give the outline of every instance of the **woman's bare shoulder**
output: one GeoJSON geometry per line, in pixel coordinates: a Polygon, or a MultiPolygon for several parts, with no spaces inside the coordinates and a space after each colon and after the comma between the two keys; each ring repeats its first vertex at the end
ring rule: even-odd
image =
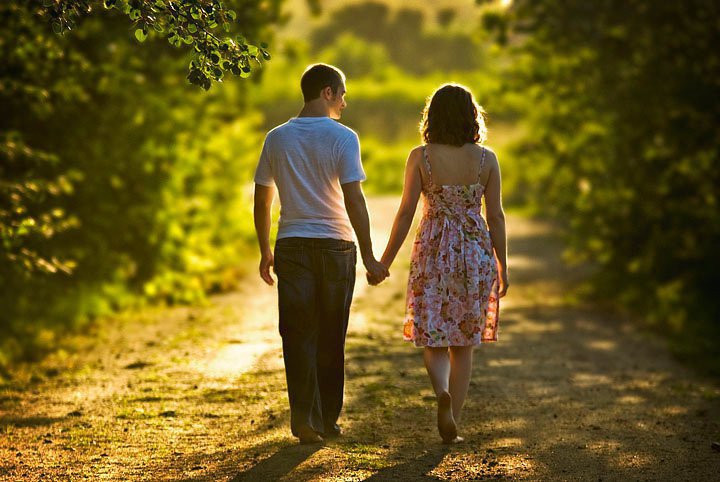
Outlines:
{"type": "Polygon", "coordinates": [[[413,148],[409,151],[408,158],[408,163],[416,164],[420,162],[422,158],[422,152],[424,145],[420,145],[413,148]]]}
{"type": "Polygon", "coordinates": [[[478,152],[482,155],[482,151],[485,150],[485,165],[489,167],[499,166],[499,163],[497,155],[493,149],[485,145],[477,145],[478,152]]]}

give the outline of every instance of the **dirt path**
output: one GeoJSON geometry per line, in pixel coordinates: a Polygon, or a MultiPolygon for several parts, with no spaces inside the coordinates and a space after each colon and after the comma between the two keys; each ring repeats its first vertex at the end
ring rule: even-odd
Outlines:
{"type": "MultiPolygon", "coordinates": [[[[423,367],[420,351],[400,341],[409,241],[389,281],[379,287],[366,287],[361,268],[348,338],[346,404],[341,420],[347,435],[322,447],[299,447],[289,433],[284,374],[276,326],[276,293],[251,276],[236,292],[214,298],[208,307],[149,310],[120,317],[96,335],[96,344],[77,338],[78,353],[60,353],[39,366],[27,367],[0,390],[0,480],[326,480],[331,481],[372,480],[718,480],[720,455],[710,444],[720,440],[720,388],[712,381],[701,379],[673,361],[657,340],[640,334],[629,325],[597,311],[567,307],[564,290],[583,275],[561,267],[558,243],[547,225],[510,216],[511,290],[501,305],[500,342],[477,348],[473,376],[461,430],[467,443],[449,448],[442,445],[434,427],[434,398],[423,367]]],[[[371,199],[377,251],[384,246],[397,198],[371,199]]]]}

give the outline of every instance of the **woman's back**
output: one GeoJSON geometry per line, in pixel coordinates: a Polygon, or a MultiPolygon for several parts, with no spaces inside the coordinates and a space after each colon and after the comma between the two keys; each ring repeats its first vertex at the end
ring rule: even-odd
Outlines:
{"type": "Polygon", "coordinates": [[[425,199],[422,218],[418,227],[411,257],[404,338],[420,346],[469,346],[497,339],[497,270],[492,243],[487,225],[481,214],[481,202],[484,189],[483,176],[487,177],[485,166],[487,155],[485,148],[472,144],[461,146],[427,145],[423,147],[423,193],[425,199]]]}
{"type": "Polygon", "coordinates": [[[479,183],[483,186],[487,184],[490,170],[483,156],[487,157],[484,148],[476,144],[467,143],[460,147],[443,144],[432,144],[428,143],[425,148],[426,159],[429,166],[430,173],[423,171],[424,185],[433,184],[437,186],[467,186],[479,183]]]}

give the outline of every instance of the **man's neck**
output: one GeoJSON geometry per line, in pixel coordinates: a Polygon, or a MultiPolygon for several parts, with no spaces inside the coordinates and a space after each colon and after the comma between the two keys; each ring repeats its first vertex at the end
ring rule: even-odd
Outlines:
{"type": "Polygon", "coordinates": [[[317,104],[313,102],[304,104],[304,105],[297,117],[329,117],[329,113],[327,109],[323,106],[317,104]]]}

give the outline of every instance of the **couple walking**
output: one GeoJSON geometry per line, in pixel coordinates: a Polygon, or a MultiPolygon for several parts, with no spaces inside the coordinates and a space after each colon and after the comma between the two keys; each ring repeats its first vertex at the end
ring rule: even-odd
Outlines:
{"type": "Polygon", "coordinates": [[[279,319],[291,415],[291,432],[303,443],[317,443],[342,434],[337,422],[342,408],[344,384],[344,346],[355,279],[357,252],[353,237],[354,229],[369,285],[382,283],[409,231],[420,195],[424,196],[423,214],[412,249],[403,337],[424,349],[424,362],[437,398],[438,428],[444,443],[460,442],[456,427],[470,382],[473,346],[497,340],[499,299],[508,290],[505,223],[501,202],[500,170],[495,153],[481,145],[486,133],[482,111],[468,90],[458,85],[444,84],[431,97],[424,111],[421,129],[423,145],[412,150],[407,158],[403,195],[385,251],[379,262],[374,256],[367,207],[360,184],[366,177],[361,163],[358,134],[338,122],[345,107],[345,76],[339,69],[322,63],[308,67],[300,81],[305,104],[297,117],[271,130],[266,137],[255,175],[254,221],[261,252],[260,275],[266,283],[273,286],[272,267],[278,279],[279,319]],[[270,245],[271,208],[277,186],[281,209],[274,253],[270,245]],[[487,221],[480,212],[484,195],[487,221]]]}

